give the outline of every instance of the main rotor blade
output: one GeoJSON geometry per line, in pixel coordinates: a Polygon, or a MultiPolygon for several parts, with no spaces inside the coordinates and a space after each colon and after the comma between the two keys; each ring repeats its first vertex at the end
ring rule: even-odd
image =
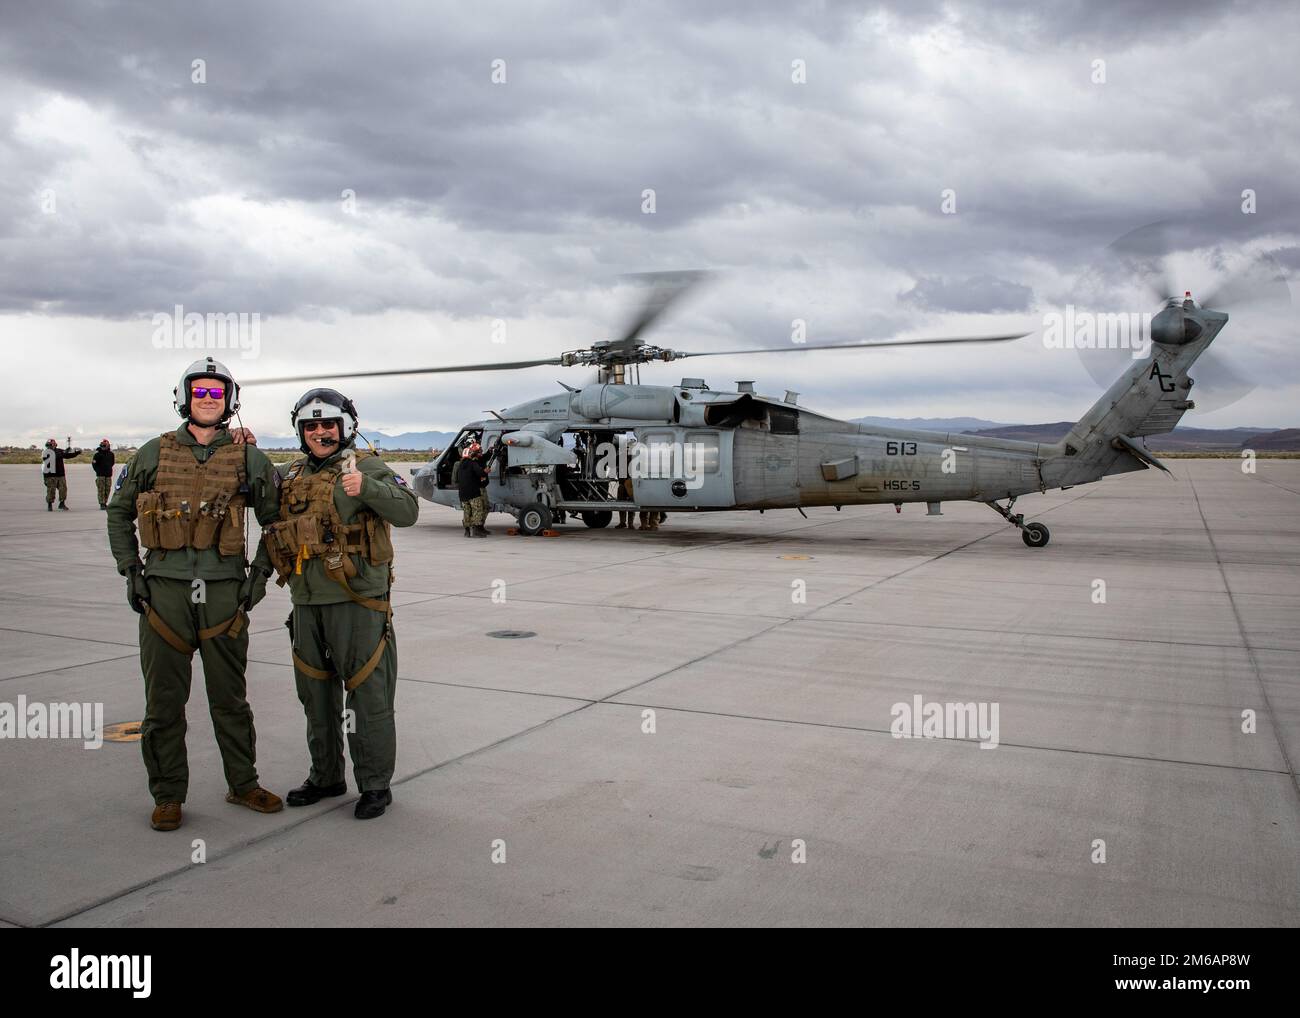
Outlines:
{"type": "Polygon", "coordinates": [[[309,375],[293,376],[265,379],[256,379],[240,382],[241,386],[269,385],[296,382],[318,381],[324,379],[355,378],[486,371],[511,370],[547,365],[557,366],[563,363],[559,357],[524,361],[458,365],[374,371],[341,371],[337,372],[319,371],[309,375]]]}
{"type": "Polygon", "coordinates": [[[698,352],[680,352],[678,358],[688,357],[719,356],[761,353],[828,351],[889,347],[948,344],[1003,342],[1024,338],[1033,333],[1023,333],[977,337],[944,337],[892,340],[845,344],[833,344],[809,346],[792,345],[776,348],[760,348],[698,352]]]}
{"type": "Polygon", "coordinates": [[[610,347],[629,348],[638,345],[639,336],[654,324],[656,320],[690,291],[700,285],[711,274],[700,270],[634,274],[624,277],[649,284],[649,292],[639,309],[618,338],[610,342],[610,347]]]}
{"type": "Polygon", "coordinates": [[[1217,311],[1249,311],[1269,304],[1286,305],[1290,304],[1290,293],[1285,274],[1281,267],[1269,254],[1261,252],[1251,257],[1220,280],[1212,284],[1212,290],[1205,294],[1192,294],[1202,306],[1217,311]]]}

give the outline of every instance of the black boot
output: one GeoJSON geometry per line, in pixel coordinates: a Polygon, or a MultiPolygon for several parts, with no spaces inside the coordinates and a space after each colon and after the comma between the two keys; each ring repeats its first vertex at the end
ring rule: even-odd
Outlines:
{"type": "Polygon", "coordinates": [[[483,525],[479,525],[474,528],[476,536],[485,537],[490,536],[491,532],[486,529],[483,525]]]}
{"type": "Polygon", "coordinates": [[[47,502],[47,511],[53,511],[53,503],[51,502],[47,502]]]}
{"type": "Polygon", "coordinates": [[[59,509],[62,511],[70,511],[65,503],[61,502],[59,504],[59,509]]]}
{"type": "Polygon", "coordinates": [[[470,527],[464,527],[464,535],[467,539],[472,536],[471,529],[470,527]]]}
{"type": "Polygon", "coordinates": [[[340,796],[347,792],[347,786],[345,780],[333,785],[321,786],[313,784],[309,778],[303,785],[289,791],[286,798],[287,804],[291,807],[296,807],[314,804],[323,798],[340,796]]]}
{"type": "Polygon", "coordinates": [[[354,809],[354,816],[359,819],[372,819],[380,816],[385,812],[385,808],[393,802],[390,789],[363,791],[354,809]]]}

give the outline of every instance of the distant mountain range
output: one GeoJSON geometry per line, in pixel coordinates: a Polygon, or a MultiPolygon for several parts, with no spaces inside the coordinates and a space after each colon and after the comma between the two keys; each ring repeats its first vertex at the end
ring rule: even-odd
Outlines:
{"type": "MultiPolygon", "coordinates": [[[[381,449],[398,449],[426,451],[432,448],[442,449],[455,438],[456,433],[431,431],[427,432],[403,433],[391,436],[383,433],[363,429],[362,434],[381,449]]],[[[291,436],[262,436],[258,435],[258,445],[263,449],[294,450],[299,448],[299,441],[291,436]]]]}
{"type": "MultiPolygon", "coordinates": [[[[1155,451],[1236,451],[1247,447],[1260,451],[1300,451],[1300,428],[1277,429],[1253,428],[1210,429],[1189,427],[1180,427],[1170,434],[1149,437],[1146,443],[1155,451]]],[[[952,431],[1035,442],[1053,443],[1064,437],[1074,422],[1061,422],[1042,424],[1007,424],[969,417],[943,418],[908,418],[862,417],[854,422],[872,426],[944,432],[952,431]]],[[[456,437],[452,432],[426,431],[389,435],[378,432],[365,432],[366,436],[383,450],[401,449],[427,451],[432,448],[442,449],[456,437]]],[[[259,436],[258,445],[265,449],[297,449],[297,440],[289,436],[259,436]]]]}

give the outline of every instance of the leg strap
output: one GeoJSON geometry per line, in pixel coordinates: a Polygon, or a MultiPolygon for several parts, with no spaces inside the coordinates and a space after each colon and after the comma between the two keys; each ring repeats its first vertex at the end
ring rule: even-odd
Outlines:
{"type": "MultiPolygon", "coordinates": [[[[146,618],[149,624],[162,639],[180,653],[192,656],[198,647],[191,645],[171,628],[151,605],[147,605],[146,618]]],[[[235,615],[221,623],[198,631],[199,641],[206,640],[225,634],[233,638],[237,636],[246,623],[247,617],[242,610],[237,610],[235,615]]]]}
{"type": "MultiPolygon", "coordinates": [[[[356,673],[345,681],[345,690],[350,691],[354,689],[362,683],[371,675],[382,659],[383,655],[388,644],[388,635],[386,631],[374,651],[369,658],[356,673]]],[[[295,667],[308,677],[318,680],[328,680],[336,677],[334,672],[315,668],[303,661],[297,653],[293,651],[292,656],[295,667]]]]}

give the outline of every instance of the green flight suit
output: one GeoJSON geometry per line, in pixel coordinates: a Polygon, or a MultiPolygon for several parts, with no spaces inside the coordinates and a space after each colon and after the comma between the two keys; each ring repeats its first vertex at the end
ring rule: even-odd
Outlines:
{"type": "MultiPolygon", "coordinates": [[[[198,631],[221,623],[235,614],[249,564],[244,554],[222,556],[215,546],[205,549],[148,550],[143,567],[152,607],[178,637],[199,649],[214,730],[229,788],[238,795],[257,787],[254,717],[246,698],[247,627],[232,637],[228,633],[200,641],[198,631]]],[[[154,802],[185,801],[188,787],[185,709],[191,687],[192,657],[171,646],[141,615],[139,641],[146,702],[141,734],[141,749],[154,802]]],[[[152,439],[138,451],[120,479],[106,514],[109,543],[121,575],[138,563],[139,549],[135,525],[137,496],[154,488],[159,459],[159,439],[152,439]]],[[[276,520],[279,504],[276,474],[268,458],[254,446],[245,447],[249,507],[262,525],[276,520]]],[[[207,447],[199,444],[184,423],[174,432],[178,442],[192,452],[197,462],[206,462],[215,450],[233,442],[227,430],[221,429],[207,447]]],[[[254,565],[270,573],[270,559],[260,547],[254,565]]]]}
{"type": "MultiPolygon", "coordinates": [[[[340,584],[328,576],[321,558],[306,558],[291,573],[288,580],[294,607],[289,623],[293,644],[296,688],[306,716],[308,749],[311,757],[310,782],[323,787],[345,780],[344,729],[359,792],[388,789],[395,768],[396,738],[394,703],[397,677],[397,650],[391,623],[385,613],[355,603],[340,584]],[[374,670],[351,690],[345,690],[345,679],[359,673],[388,633],[388,642],[374,670]],[[303,672],[299,661],[319,673],[315,676],[303,672]]],[[[339,480],[333,486],[333,505],[343,524],[356,524],[358,512],[367,509],[396,527],[412,526],[418,518],[418,500],[407,484],[376,455],[357,459],[357,469],[365,476],[358,498],[346,495],[339,480]]],[[[390,564],[371,565],[361,553],[349,556],[358,571],[348,584],[358,596],[387,602],[390,588],[390,564]]],[[[305,457],[281,469],[287,483],[295,468],[302,477],[337,467],[342,451],[321,462],[305,457]]]]}

